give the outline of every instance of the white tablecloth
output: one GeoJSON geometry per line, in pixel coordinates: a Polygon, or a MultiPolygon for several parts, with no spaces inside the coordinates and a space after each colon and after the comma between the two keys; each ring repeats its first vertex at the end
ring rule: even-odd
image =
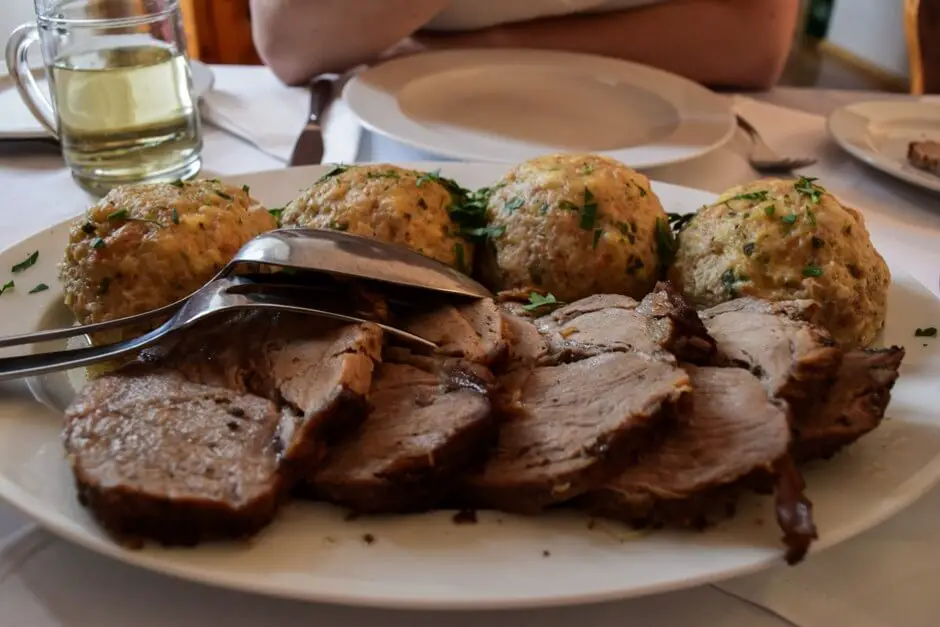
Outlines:
{"type": "MultiPolygon", "coordinates": [[[[116,627],[120,625],[192,625],[219,622],[235,627],[270,622],[282,625],[309,624],[313,619],[323,626],[472,624],[561,626],[576,625],[643,625],[752,626],[777,625],[926,626],[940,624],[940,595],[930,594],[940,580],[940,544],[929,521],[940,520],[940,494],[937,490],[909,510],[873,531],[813,558],[797,569],[780,569],[727,584],[723,590],[711,587],[614,604],[551,611],[478,615],[395,613],[292,604],[207,589],[129,568],[68,545],[42,532],[27,532],[5,553],[0,553],[0,627],[10,625],[116,627]],[[751,601],[738,601],[730,595],[739,594],[751,601]]],[[[863,211],[877,232],[876,244],[894,266],[905,268],[936,294],[940,269],[940,197],[915,189],[859,165],[826,140],[820,117],[775,111],[746,100],[738,103],[741,110],[781,151],[818,156],[821,164],[809,171],[863,211]]],[[[54,149],[0,143],[0,185],[8,202],[0,210],[0,250],[49,224],[76,214],[89,199],[74,185],[54,149]]],[[[742,157],[742,138],[737,138],[729,147],[696,162],[650,171],[651,178],[717,191],[755,177],[742,157]]],[[[221,175],[283,167],[283,160],[260,151],[249,143],[210,126],[206,127],[205,168],[221,175]]],[[[434,158],[365,132],[359,145],[359,161],[413,161],[434,158]]],[[[760,98],[824,113],[828,102],[848,100],[852,95],[781,89],[760,98]]],[[[27,521],[0,503],[0,539],[25,529],[27,521]]],[[[229,83],[251,85],[260,69],[228,70],[229,83]]],[[[0,395],[26,395],[20,384],[0,384],[0,395]]]]}

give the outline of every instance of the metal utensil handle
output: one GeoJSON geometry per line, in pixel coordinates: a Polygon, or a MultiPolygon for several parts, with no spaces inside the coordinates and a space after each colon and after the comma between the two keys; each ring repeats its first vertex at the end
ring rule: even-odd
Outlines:
{"type": "Polygon", "coordinates": [[[96,346],[4,358],[0,358],[0,381],[38,375],[56,371],[88,366],[117,358],[132,352],[144,349],[154,344],[170,330],[173,319],[152,331],[137,338],[103,346],[96,346]]]}
{"type": "Polygon", "coordinates": [[[28,23],[20,26],[12,33],[6,47],[6,61],[10,75],[13,79],[22,99],[38,122],[57,139],[59,139],[58,129],[53,106],[45,97],[39,87],[28,64],[28,50],[31,45],[39,42],[38,26],[34,23],[28,23]]]}
{"type": "Polygon", "coordinates": [[[262,300],[255,294],[245,294],[252,302],[251,309],[267,309],[276,311],[320,316],[346,322],[374,324],[385,332],[429,349],[435,350],[439,347],[430,341],[408,332],[379,322],[371,321],[365,318],[336,312],[297,305],[293,305],[275,296],[265,295],[262,300]]]}
{"type": "Polygon", "coordinates": [[[179,309],[184,303],[184,299],[163,307],[139,314],[98,323],[68,327],[12,336],[0,337],[0,348],[26,344],[37,343],[95,333],[111,329],[129,326],[159,316],[170,315],[179,309]]]}

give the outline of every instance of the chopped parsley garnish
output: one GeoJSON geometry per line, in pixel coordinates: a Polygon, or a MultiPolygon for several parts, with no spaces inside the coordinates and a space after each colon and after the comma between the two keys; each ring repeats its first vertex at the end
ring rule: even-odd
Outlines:
{"type": "Polygon", "coordinates": [[[37,262],[39,254],[38,250],[29,255],[25,260],[16,264],[12,266],[11,271],[14,273],[18,273],[23,271],[33,266],[37,262]]]}
{"type": "Polygon", "coordinates": [[[593,165],[588,163],[584,163],[581,170],[583,174],[588,175],[592,173],[593,173],[594,169],[593,165]]]}
{"type": "Polygon", "coordinates": [[[640,197],[646,197],[648,193],[646,189],[641,186],[637,185],[638,189],[639,189],[640,197]]]}
{"type": "Polygon", "coordinates": [[[279,222],[280,222],[283,213],[285,209],[284,207],[278,207],[276,208],[272,208],[267,211],[272,216],[279,222]]]}
{"type": "Polygon", "coordinates": [[[5,292],[13,290],[15,287],[15,281],[11,280],[0,286],[0,295],[4,294],[5,292]]]}
{"type": "Polygon", "coordinates": [[[729,199],[730,200],[752,200],[760,202],[768,200],[768,191],[756,191],[754,192],[750,192],[739,194],[729,199]]]}
{"type": "Polygon", "coordinates": [[[789,214],[782,217],[781,220],[784,224],[791,225],[795,223],[797,219],[797,214],[789,214]]]}
{"type": "Polygon", "coordinates": [[[763,209],[767,217],[773,217],[775,213],[775,205],[769,205],[763,209]]]}
{"type": "Polygon", "coordinates": [[[381,172],[369,172],[366,177],[370,179],[389,178],[394,179],[399,179],[400,177],[399,173],[394,170],[388,170],[381,172]]]}
{"type": "Polygon", "coordinates": [[[329,228],[335,230],[339,231],[344,232],[348,230],[349,226],[347,222],[338,222],[332,219],[329,224],[329,228]]]}
{"type": "Polygon", "coordinates": [[[668,213],[667,216],[670,226],[675,233],[679,233],[689,224],[696,214],[694,212],[685,214],[672,213],[668,213]]]}
{"type": "Polygon", "coordinates": [[[178,188],[183,188],[185,183],[181,180],[176,180],[169,183],[171,185],[178,188]]]}
{"type": "Polygon", "coordinates": [[[541,205],[540,210],[540,214],[545,216],[548,212],[550,207],[548,203],[544,202],[541,205]]]}
{"type": "Polygon", "coordinates": [[[482,241],[488,239],[495,239],[501,236],[505,233],[506,227],[502,225],[497,226],[488,226],[462,230],[460,234],[470,239],[477,241],[482,241]]]}
{"type": "Polygon", "coordinates": [[[514,197],[505,204],[504,209],[506,213],[511,214],[515,211],[523,206],[524,200],[520,197],[514,197]]]}
{"type": "Polygon", "coordinates": [[[580,228],[586,230],[592,230],[595,225],[597,215],[598,207],[593,194],[586,186],[584,192],[584,203],[581,211],[580,228]]]}
{"type": "Polygon", "coordinates": [[[818,237],[814,236],[811,239],[812,246],[814,249],[818,249],[823,247],[824,245],[824,240],[818,237]]]}
{"type": "Polygon", "coordinates": [[[459,271],[466,273],[468,269],[466,263],[464,247],[460,242],[454,244],[454,250],[456,261],[456,266],[459,271]]]}
{"type": "Polygon", "coordinates": [[[114,211],[107,215],[107,219],[110,221],[115,221],[122,220],[138,222],[145,222],[154,224],[162,228],[162,224],[156,220],[145,218],[135,218],[130,216],[129,210],[123,208],[114,211]]]}
{"type": "Polygon", "coordinates": [[[807,219],[814,228],[817,224],[816,217],[814,212],[808,207],[806,209],[807,219]]]}
{"type": "Polygon", "coordinates": [[[592,250],[596,250],[597,247],[603,233],[603,229],[595,229],[593,237],[592,250]]]}
{"type": "Polygon", "coordinates": [[[250,187],[246,184],[244,184],[241,189],[246,194],[250,194],[250,187]]]}
{"type": "Polygon", "coordinates": [[[321,183],[342,173],[349,169],[349,166],[342,164],[336,164],[329,170],[318,179],[315,182],[315,184],[321,183]]]}
{"type": "Polygon", "coordinates": [[[551,292],[544,296],[536,292],[532,292],[529,296],[529,303],[522,308],[526,311],[530,312],[547,307],[553,308],[566,304],[558,300],[551,292]]]}
{"type": "Polygon", "coordinates": [[[441,183],[442,179],[440,175],[440,169],[430,172],[424,172],[419,175],[417,179],[416,183],[418,187],[422,187],[426,184],[432,182],[437,182],[441,183]]]}
{"type": "Polygon", "coordinates": [[[656,225],[656,239],[661,269],[665,270],[673,261],[677,250],[677,245],[674,236],[666,221],[662,218],[657,218],[656,225]]]}
{"type": "Polygon", "coordinates": [[[801,176],[794,186],[797,191],[803,195],[808,196],[811,203],[816,204],[819,202],[822,194],[825,190],[821,187],[815,184],[816,178],[801,176]]]}
{"type": "Polygon", "coordinates": [[[91,234],[95,232],[96,228],[92,223],[86,222],[82,227],[82,231],[87,234],[91,234]]]}
{"type": "Polygon", "coordinates": [[[232,196],[222,191],[218,190],[216,190],[216,194],[223,199],[231,201],[233,198],[232,196]]]}
{"type": "Polygon", "coordinates": [[[803,277],[817,277],[822,276],[823,270],[820,266],[811,264],[803,268],[802,273],[803,277]]]}
{"type": "Polygon", "coordinates": [[[635,244],[636,238],[635,234],[632,232],[630,224],[623,222],[617,222],[616,225],[622,235],[625,236],[628,241],[631,245],[635,244]]]}
{"type": "Polygon", "coordinates": [[[915,337],[935,337],[938,335],[938,331],[936,327],[929,327],[925,328],[917,328],[915,331],[915,337]]]}
{"type": "Polygon", "coordinates": [[[111,281],[110,277],[104,277],[99,284],[98,293],[102,295],[107,293],[109,289],[111,281]]]}
{"type": "Polygon", "coordinates": [[[746,256],[750,257],[753,253],[756,247],[756,244],[752,242],[743,245],[743,251],[746,256]]]}
{"type": "Polygon", "coordinates": [[[628,261],[627,270],[627,274],[632,275],[638,270],[643,269],[645,266],[644,262],[639,257],[631,256],[628,261]]]}
{"type": "Polygon", "coordinates": [[[105,245],[105,240],[99,237],[95,239],[91,245],[92,249],[99,249],[104,247],[105,245]]]}
{"type": "Polygon", "coordinates": [[[172,223],[176,225],[180,224],[180,220],[178,212],[176,208],[171,209],[171,219],[172,223]]]}
{"type": "Polygon", "coordinates": [[[722,283],[732,297],[737,297],[738,293],[736,285],[737,283],[737,279],[733,270],[728,268],[721,276],[722,283]]]}
{"type": "Polygon", "coordinates": [[[45,291],[49,289],[49,286],[43,283],[39,283],[27,293],[33,294],[45,291]]]}

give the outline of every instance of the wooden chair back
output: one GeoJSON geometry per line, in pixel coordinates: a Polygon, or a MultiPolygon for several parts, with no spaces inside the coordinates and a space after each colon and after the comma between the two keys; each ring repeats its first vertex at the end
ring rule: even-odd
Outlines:
{"type": "Polygon", "coordinates": [[[911,78],[910,89],[913,94],[940,94],[940,0],[904,0],[904,17],[911,78]]]}

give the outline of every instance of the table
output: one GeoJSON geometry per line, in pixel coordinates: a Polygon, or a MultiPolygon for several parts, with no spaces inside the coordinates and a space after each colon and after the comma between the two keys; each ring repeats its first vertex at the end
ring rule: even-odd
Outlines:
{"type": "MultiPolygon", "coordinates": [[[[34,143],[0,144],[0,188],[4,189],[7,206],[0,210],[0,250],[44,226],[71,216],[90,200],[72,181],[55,148],[34,143]]],[[[205,129],[205,169],[223,176],[242,172],[281,168],[283,164],[240,140],[212,127],[205,129]]],[[[940,211],[917,209],[898,216],[881,215],[878,219],[891,220],[890,228],[901,238],[910,237],[911,242],[937,263],[931,263],[913,273],[936,294],[940,292],[936,276],[940,269],[940,252],[931,250],[940,232],[940,211]]],[[[894,95],[790,88],[779,88],[767,93],[750,95],[757,100],[821,115],[847,103],[878,98],[898,98],[894,95]]],[[[358,161],[408,161],[423,160],[430,157],[389,140],[365,133],[358,161]]],[[[0,540],[28,523],[25,519],[5,505],[0,504],[0,540]]],[[[871,170],[869,175],[892,194],[908,196],[921,193],[871,170]]],[[[686,170],[681,167],[664,170],[661,178],[670,182],[692,184],[683,180],[686,170]]],[[[29,395],[21,383],[0,383],[0,395],[29,395]]],[[[920,197],[922,207],[932,202],[940,208],[940,197],[926,196],[920,197]]],[[[862,536],[848,543],[857,547],[865,545],[866,537],[862,536]]]]}

